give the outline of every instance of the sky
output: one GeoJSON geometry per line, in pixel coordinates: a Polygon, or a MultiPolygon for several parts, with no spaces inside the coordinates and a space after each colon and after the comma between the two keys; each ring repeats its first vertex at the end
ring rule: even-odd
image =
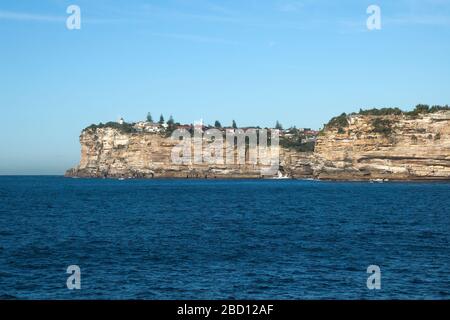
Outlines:
{"type": "Polygon", "coordinates": [[[208,124],[219,119],[224,126],[234,120],[241,126],[273,126],[278,119],[285,126],[320,128],[334,115],[372,107],[398,107],[409,110],[417,104],[450,104],[450,0],[297,0],[130,0],[126,1],[104,0],[0,0],[0,108],[2,117],[0,129],[0,174],[61,174],[78,163],[80,155],[79,134],[83,128],[93,123],[115,121],[121,116],[127,121],[142,121],[150,111],[155,119],[161,114],[183,123],[191,123],[200,119],[208,124]],[[66,26],[67,6],[78,5],[81,11],[81,30],[69,30],[66,26]],[[381,30],[367,30],[366,21],[369,16],[366,11],[369,5],[378,5],[381,9],[381,30]]]}

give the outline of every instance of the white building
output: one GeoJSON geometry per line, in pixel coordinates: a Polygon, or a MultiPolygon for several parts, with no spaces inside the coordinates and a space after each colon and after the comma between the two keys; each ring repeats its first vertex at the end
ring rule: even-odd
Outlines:
{"type": "Polygon", "coordinates": [[[162,126],[158,123],[148,122],[140,121],[135,124],[134,127],[137,131],[141,132],[158,133],[162,131],[163,130],[163,126],[162,126]]]}

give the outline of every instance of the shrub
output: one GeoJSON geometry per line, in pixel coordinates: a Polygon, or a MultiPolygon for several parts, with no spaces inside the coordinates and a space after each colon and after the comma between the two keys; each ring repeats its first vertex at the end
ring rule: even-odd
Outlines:
{"type": "Polygon", "coordinates": [[[362,115],[373,115],[377,116],[390,115],[400,115],[404,112],[401,109],[397,108],[382,108],[380,109],[374,108],[370,109],[368,109],[366,110],[360,109],[359,114],[362,115]]]}
{"type": "Polygon", "coordinates": [[[101,123],[97,125],[93,124],[86,128],[85,130],[96,130],[100,128],[111,128],[116,129],[123,133],[132,133],[137,132],[135,128],[134,129],[133,124],[127,123],[119,124],[121,123],[113,122],[108,122],[105,124],[101,123]]]}
{"type": "Polygon", "coordinates": [[[373,128],[372,132],[382,134],[386,136],[389,136],[393,131],[393,124],[391,120],[387,119],[380,118],[376,118],[372,120],[372,124],[373,128]]]}
{"type": "Polygon", "coordinates": [[[436,105],[432,106],[429,110],[430,113],[441,111],[448,111],[450,110],[450,106],[447,105],[443,106],[436,105]]]}
{"type": "Polygon", "coordinates": [[[294,139],[280,138],[280,146],[288,149],[292,149],[301,152],[313,152],[315,147],[315,142],[311,141],[303,143],[301,139],[294,139]]]}
{"type": "Polygon", "coordinates": [[[357,114],[362,115],[372,115],[376,116],[395,115],[401,115],[418,116],[419,114],[423,114],[432,113],[440,111],[450,111],[450,106],[446,105],[445,106],[435,105],[431,107],[425,104],[419,104],[415,106],[414,110],[410,111],[404,111],[399,108],[375,108],[364,110],[361,108],[357,114]]]}
{"type": "Polygon", "coordinates": [[[343,128],[348,127],[349,123],[347,118],[348,118],[346,113],[342,113],[342,114],[338,116],[331,119],[326,125],[327,128],[333,128],[338,129],[338,132],[341,128],[343,131],[343,128]]]}

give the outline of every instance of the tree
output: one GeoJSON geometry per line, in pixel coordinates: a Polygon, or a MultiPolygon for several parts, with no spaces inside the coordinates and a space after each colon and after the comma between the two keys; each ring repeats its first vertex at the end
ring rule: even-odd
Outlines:
{"type": "Polygon", "coordinates": [[[221,128],[222,127],[220,122],[217,120],[216,119],[214,126],[216,128],[221,128]]]}
{"type": "Polygon", "coordinates": [[[174,124],[175,123],[172,115],[170,115],[168,122],[167,120],[167,125],[170,127],[172,127],[174,124]]]}
{"type": "Polygon", "coordinates": [[[149,122],[153,122],[153,120],[150,112],[148,112],[147,117],[147,121],[149,122]]]}
{"type": "Polygon", "coordinates": [[[283,130],[283,128],[280,122],[277,120],[276,122],[275,129],[279,130],[283,130]]]}
{"type": "Polygon", "coordinates": [[[331,128],[344,128],[349,126],[348,118],[346,113],[342,113],[341,115],[333,118],[324,126],[331,128]]]}
{"type": "Polygon", "coordinates": [[[164,117],[161,113],[160,117],[159,124],[163,124],[165,122],[164,117]]]}
{"type": "Polygon", "coordinates": [[[237,125],[235,121],[236,120],[232,120],[232,127],[233,129],[237,129],[237,125]]]}
{"type": "Polygon", "coordinates": [[[420,104],[416,106],[414,111],[417,113],[428,113],[430,108],[429,105],[420,104]]]}

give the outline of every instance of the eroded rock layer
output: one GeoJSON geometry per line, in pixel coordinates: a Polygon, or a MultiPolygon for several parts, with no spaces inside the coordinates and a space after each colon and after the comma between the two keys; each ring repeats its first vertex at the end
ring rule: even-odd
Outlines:
{"type": "Polygon", "coordinates": [[[401,180],[431,180],[450,179],[450,112],[437,112],[417,115],[418,116],[398,115],[380,116],[354,115],[347,118],[348,125],[340,128],[326,128],[318,137],[314,153],[291,150],[279,147],[280,159],[279,170],[267,175],[263,173],[267,166],[247,164],[174,164],[171,158],[172,150],[178,142],[154,133],[124,133],[116,128],[85,129],[80,136],[81,150],[81,160],[78,166],[67,171],[66,176],[91,177],[157,178],[162,177],[185,178],[251,178],[276,177],[280,174],[294,178],[312,178],[336,180],[363,180],[378,179],[401,180]]]}
{"type": "Polygon", "coordinates": [[[172,151],[179,142],[155,133],[124,133],[114,128],[97,128],[83,131],[80,137],[81,149],[81,160],[78,166],[66,172],[66,176],[90,177],[157,178],[253,178],[276,177],[281,174],[293,177],[310,177],[312,173],[311,163],[312,153],[296,153],[280,148],[280,164],[279,169],[271,170],[271,165],[251,164],[248,161],[244,164],[231,163],[225,164],[209,164],[208,162],[183,164],[177,164],[172,161],[172,151]]]}
{"type": "Polygon", "coordinates": [[[314,173],[317,178],[325,179],[346,180],[384,179],[397,180],[428,180],[450,179],[450,112],[438,112],[436,113],[422,114],[414,117],[403,115],[377,116],[365,116],[357,115],[348,117],[348,127],[339,129],[327,129],[318,139],[315,146],[314,173]]]}

